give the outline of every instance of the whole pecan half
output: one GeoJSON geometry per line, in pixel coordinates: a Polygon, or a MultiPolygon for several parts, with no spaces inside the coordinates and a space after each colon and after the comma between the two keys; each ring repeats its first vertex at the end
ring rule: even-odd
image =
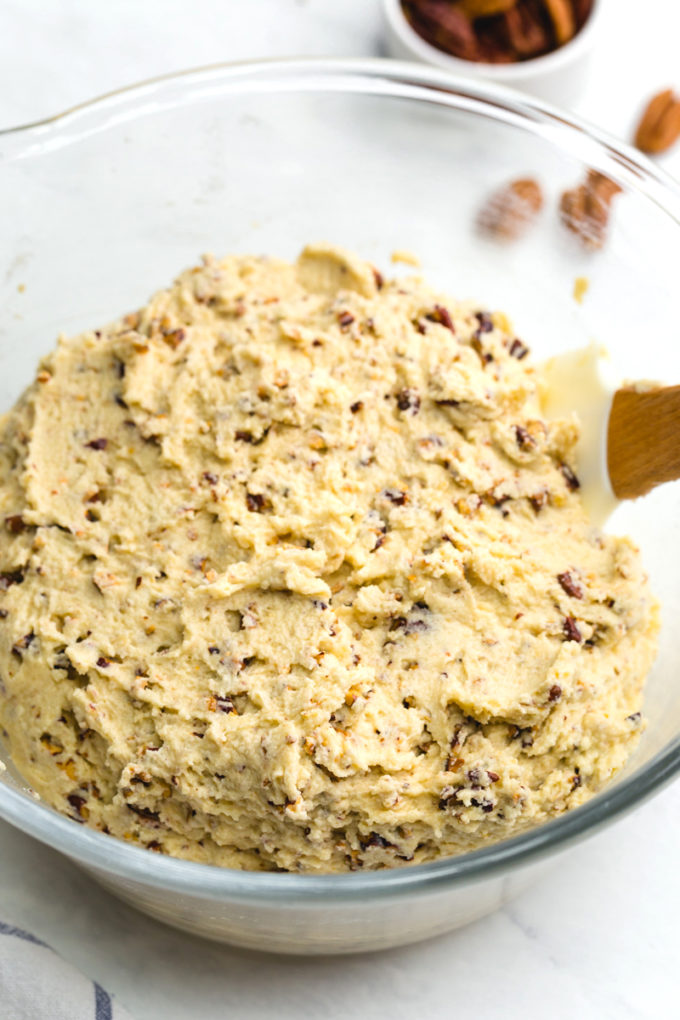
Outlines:
{"type": "Polygon", "coordinates": [[[572,0],[572,4],[576,21],[577,29],[580,29],[584,24],[590,15],[592,10],[594,0],[572,0]]]}
{"type": "Polygon", "coordinates": [[[477,227],[482,232],[500,239],[515,240],[522,235],[539,213],[543,205],[543,194],[539,184],[534,178],[519,178],[510,182],[492,194],[480,211],[477,218],[477,227]]]}
{"type": "Polygon", "coordinates": [[[553,47],[551,37],[550,22],[545,16],[545,10],[540,0],[526,0],[505,12],[504,19],[507,36],[516,55],[516,59],[525,60],[546,53],[553,47]]]}
{"type": "Polygon", "coordinates": [[[482,17],[487,17],[503,13],[516,5],[517,0],[459,0],[457,5],[469,18],[474,19],[482,17]]]}
{"type": "Polygon", "coordinates": [[[657,154],[665,151],[680,138],[680,98],[676,97],[670,88],[654,96],[647,105],[636,131],[635,138],[635,143],[638,148],[649,154],[657,154]]]}
{"type": "Polygon", "coordinates": [[[544,0],[545,7],[547,8],[554,29],[556,44],[560,46],[566,43],[572,38],[576,31],[575,14],[573,6],[570,0],[544,0]]]}
{"type": "Polygon", "coordinates": [[[505,12],[500,15],[478,19],[474,23],[481,60],[488,63],[511,63],[516,61],[517,57],[507,33],[505,25],[505,12]]]}
{"type": "Polygon", "coordinates": [[[607,233],[612,199],[622,189],[614,181],[597,171],[589,170],[585,182],[573,189],[568,190],[563,193],[560,204],[560,216],[565,227],[577,236],[586,249],[597,250],[603,246],[607,233]]]}
{"type": "Polygon", "coordinates": [[[478,42],[471,21],[463,11],[446,0],[403,0],[403,10],[410,24],[419,35],[434,46],[461,59],[479,60],[479,51],[478,42]]]}

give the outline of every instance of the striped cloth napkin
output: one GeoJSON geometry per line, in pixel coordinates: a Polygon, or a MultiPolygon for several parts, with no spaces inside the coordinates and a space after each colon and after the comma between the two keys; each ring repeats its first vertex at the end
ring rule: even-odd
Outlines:
{"type": "Polygon", "coordinates": [[[42,941],[26,931],[0,921],[0,1017],[4,1020],[133,1020],[130,1016],[101,986],[87,978],[42,941]]]}

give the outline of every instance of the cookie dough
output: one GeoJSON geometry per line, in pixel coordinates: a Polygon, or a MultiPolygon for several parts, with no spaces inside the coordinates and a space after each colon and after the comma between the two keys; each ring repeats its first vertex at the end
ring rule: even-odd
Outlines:
{"type": "Polygon", "coordinates": [[[541,376],[505,318],[434,292],[418,279],[386,281],[372,266],[337,248],[315,245],[292,264],[266,257],[206,258],[140,310],[108,328],[61,340],[0,429],[0,719],[16,766],[45,801],[82,823],[161,853],[235,868],[316,872],[392,866],[468,851],[518,833],[587,800],[618,770],[638,739],[643,681],[654,656],[658,614],[633,544],[592,529],[582,507],[573,459],[577,420],[546,421],[541,410],[541,376]]]}

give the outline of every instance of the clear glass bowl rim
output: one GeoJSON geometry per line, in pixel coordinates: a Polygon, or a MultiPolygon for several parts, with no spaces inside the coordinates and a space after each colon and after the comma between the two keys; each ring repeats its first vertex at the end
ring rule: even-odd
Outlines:
{"type": "MultiPolygon", "coordinates": [[[[196,103],[209,95],[281,92],[351,93],[405,99],[470,111],[534,133],[591,167],[609,174],[619,183],[645,196],[680,226],[680,187],[671,177],[636,150],[585,121],[506,87],[411,63],[384,59],[295,58],[224,63],[162,76],[117,90],[36,122],[0,130],[0,161],[34,158],[125,121],[164,109],[196,103]]],[[[560,851],[609,824],[670,782],[680,771],[680,733],[646,764],[583,806],[512,839],[456,857],[391,870],[320,875],[242,871],[195,863],[156,854],[79,825],[38,801],[0,783],[0,816],[22,831],[64,853],[81,864],[131,881],[201,898],[255,902],[294,901],[297,907],[320,899],[349,901],[394,897],[477,881],[560,851]]]]}

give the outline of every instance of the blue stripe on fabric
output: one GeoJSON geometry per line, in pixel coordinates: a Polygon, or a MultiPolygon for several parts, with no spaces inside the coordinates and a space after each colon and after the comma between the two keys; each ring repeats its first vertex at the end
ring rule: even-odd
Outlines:
{"type": "MultiPolygon", "coordinates": [[[[113,1007],[111,997],[101,986],[93,982],[95,994],[95,1020],[113,1020],[113,1007]]],[[[52,948],[32,934],[24,930],[0,921],[0,934],[15,937],[53,952],[52,948]]]]}
{"type": "Polygon", "coordinates": [[[0,934],[2,934],[16,937],[44,948],[51,949],[48,945],[30,933],[1,921],[0,922],[0,934]]]}
{"type": "Polygon", "coordinates": [[[101,986],[94,982],[95,998],[95,1020],[113,1020],[113,1014],[112,1001],[109,995],[101,986]]]}

